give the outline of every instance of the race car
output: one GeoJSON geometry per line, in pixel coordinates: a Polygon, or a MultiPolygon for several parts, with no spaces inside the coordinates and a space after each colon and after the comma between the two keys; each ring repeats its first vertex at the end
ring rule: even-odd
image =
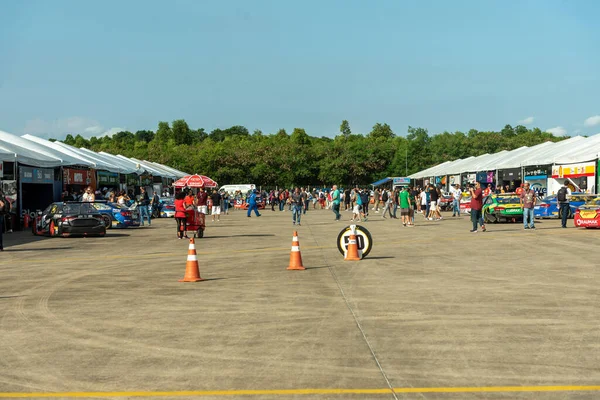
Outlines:
{"type": "Polygon", "coordinates": [[[35,219],[32,228],[33,235],[64,236],[62,237],[75,236],[105,236],[106,232],[106,228],[101,214],[93,207],[91,203],[71,202],[58,202],[50,204],[44,211],[38,213],[35,219]]]}
{"type": "Polygon", "coordinates": [[[101,201],[98,201],[90,203],[101,215],[104,223],[107,229],[114,228],[125,228],[135,226],[139,226],[139,218],[134,220],[132,212],[129,208],[115,203],[101,201]]]}
{"type": "Polygon", "coordinates": [[[454,198],[451,194],[446,192],[447,193],[443,193],[442,197],[439,200],[439,205],[441,210],[444,211],[452,211],[453,209],[453,202],[454,198]]]}
{"type": "Polygon", "coordinates": [[[174,199],[170,197],[164,197],[160,199],[160,217],[163,218],[173,218],[175,215],[175,210],[174,199]]]}
{"type": "Polygon", "coordinates": [[[516,222],[517,219],[522,220],[523,216],[523,209],[520,203],[520,198],[517,194],[509,193],[507,194],[494,194],[486,197],[483,204],[482,213],[485,222],[487,223],[491,222],[508,221],[516,222]]]}
{"type": "Polygon", "coordinates": [[[461,214],[470,214],[471,210],[471,196],[469,195],[465,195],[464,192],[459,202],[459,206],[461,214]]]}
{"type": "Polygon", "coordinates": [[[593,196],[587,199],[585,203],[577,208],[575,212],[574,219],[574,223],[575,227],[596,228],[600,228],[600,197],[593,196]]]}
{"type": "MultiPolygon", "coordinates": [[[[534,218],[562,218],[556,195],[549,195],[534,207],[534,218]]],[[[589,199],[597,196],[584,193],[572,193],[570,200],[570,210],[568,218],[573,218],[574,215],[577,208],[585,203],[589,199]]]]}

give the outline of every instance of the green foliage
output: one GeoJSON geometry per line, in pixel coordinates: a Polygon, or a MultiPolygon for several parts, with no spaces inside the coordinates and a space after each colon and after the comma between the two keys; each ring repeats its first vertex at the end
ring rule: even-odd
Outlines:
{"type": "Polygon", "coordinates": [[[348,122],[342,121],[339,135],[334,138],[310,136],[303,128],[295,128],[290,135],[283,128],[272,134],[266,134],[257,129],[251,134],[244,126],[234,126],[227,129],[215,129],[208,134],[202,128],[195,130],[190,128],[184,119],[171,122],[159,122],[157,131],[118,132],[111,137],[93,137],[87,140],[82,135],[67,135],[64,143],[93,150],[154,161],[191,173],[200,173],[211,177],[221,184],[254,183],[267,187],[291,187],[295,185],[366,184],[387,176],[405,176],[442,162],[538,144],[547,141],[563,140],[536,128],[530,130],[523,126],[514,127],[507,125],[500,131],[482,132],[472,129],[468,132],[445,132],[431,136],[426,129],[408,126],[407,136],[396,136],[388,124],[377,123],[368,135],[352,134],[348,122]]]}

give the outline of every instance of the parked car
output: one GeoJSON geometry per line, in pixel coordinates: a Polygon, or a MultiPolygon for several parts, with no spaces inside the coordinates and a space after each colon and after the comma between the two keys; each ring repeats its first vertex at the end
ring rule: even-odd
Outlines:
{"type": "Polygon", "coordinates": [[[139,226],[139,218],[134,220],[133,213],[129,208],[116,203],[101,201],[97,201],[90,204],[101,214],[103,221],[107,229],[114,228],[125,228],[135,226],[139,226]]]}
{"type": "MultiPolygon", "coordinates": [[[[550,195],[546,197],[534,207],[534,218],[562,218],[557,200],[556,195],[550,195]]],[[[567,218],[573,218],[574,215],[577,208],[585,203],[589,200],[597,197],[591,194],[576,192],[578,193],[572,193],[569,204],[570,204],[570,212],[567,218]]]]}
{"type": "Polygon", "coordinates": [[[174,199],[171,197],[163,197],[161,198],[160,199],[160,205],[159,207],[160,217],[165,218],[173,218],[175,214],[175,210],[174,199]]]}
{"type": "Polygon", "coordinates": [[[439,200],[440,209],[443,211],[451,211],[453,208],[453,196],[449,193],[445,192],[439,200]]]}
{"type": "Polygon", "coordinates": [[[486,197],[483,204],[482,213],[485,223],[504,221],[510,221],[523,220],[523,208],[520,202],[520,197],[515,194],[509,193],[507,194],[494,194],[486,197]]]}
{"type": "Polygon", "coordinates": [[[56,202],[51,204],[43,211],[38,213],[33,224],[32,231],[34,235],[63,236],[63,237],[74,236],[104,236],[106,233],[106,228],[102,216],[92,203],[72,202],[56,202]]]}
{"type": "Polygon", "coordinates": [[[584,204],[580,205],[576,210],[574,216],[574,224],[576,227],[595,228],[600,228],[600,197],[594,196],[588,196],[584,204]]]}

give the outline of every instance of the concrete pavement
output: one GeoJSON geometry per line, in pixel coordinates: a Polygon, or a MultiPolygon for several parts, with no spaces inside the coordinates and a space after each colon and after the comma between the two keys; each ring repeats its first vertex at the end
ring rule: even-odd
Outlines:
{"type": "Polygon", "coordinates": [[[265,210],[262,217],[247,218],[243,212],[235,211],[218,222],[207,221],[206,237],[196,241],[203,283],[178,283],[184,272],[188,241],[175,239],[174,220],[155,220],[151,228],[112,231],[104,238],[62,238],[17,242],[6,236],[6,251],[0,255],[0,398],[10,393],[68,392],[61,397],[149,397],[163,391],[166,398],[212,398],[425,399],[596,399],[600,394],[600,373],[599,301],[597,247],[599,231],[559,228],[558,221],[539,221],[537,232],[523,231],[521,224],[493,224],[486,233],[471,234],[467,217],[432,222],[417,218],[416,228],[403,228],[399,221],[383,219],[376,213],[364,225],[372,232],[375,244],[369,257],[357,263],[344,262],[334,243],[338,233],[348,222],[334,222],[331,210],[309,211],[298,228],[291,225],[291,213],[265,210]],[[298,229],[305,271],[287,271],[293,229],[298,229]],[[446,388],[436,392],[407,393],[413,388],[446,388]],[[484,388],[476,392],[454,391],[461,387],[484,388]],[[550,391],[534,392],[548,386],[561,386],[550,391]],[[329,393],[329,389],[346,389],[348,393],[329,393]],[[514,387],[532,386],[531,390],[517,391],[514,387]],[[229,390],[258,390],[254,394],[229,390]]]}

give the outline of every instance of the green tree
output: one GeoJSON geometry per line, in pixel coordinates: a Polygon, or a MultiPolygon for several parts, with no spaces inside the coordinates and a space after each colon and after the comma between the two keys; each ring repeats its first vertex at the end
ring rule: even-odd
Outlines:
{"type": "Polygon", "coordinates": [[[182,119],[172,121],[172,127],[171,129],[173,134],[173,138],[176,145],[181,145],[183,144],[188,145],[192,143],[193,137],[190,129],[186,121],[182,119]]]}
{"type": "Polygon", "coordinates": [[[142,141],[147,143],[153,140],[156,134],[152,131],[146,130],[138,130],[135,134],[135,140],[138,141],[142,141]]]}
{"type": "Polygon", "coordinates": [[[376,123],[371,131],[368,136],[371,138],[376,139],[392,139],[395,135],[390,126],[387,124],[376,123]]]}
{"type": "Polygon", "coordinates": [[[173,136],[173,132],[170,127],[168,122],[167,122],[162,121],[158,123],[158,128],[156,133],[155,140],[156,140],[162,143],[165,143],[174,138],[173,136]]]}
{"type": "Polygon", "coordinates": [[[346,137],[350,136],[352,132],[351,131],[349,123],[347,120],[343,120],[340,126],[340,133],[345,137],[346,137]]]}

